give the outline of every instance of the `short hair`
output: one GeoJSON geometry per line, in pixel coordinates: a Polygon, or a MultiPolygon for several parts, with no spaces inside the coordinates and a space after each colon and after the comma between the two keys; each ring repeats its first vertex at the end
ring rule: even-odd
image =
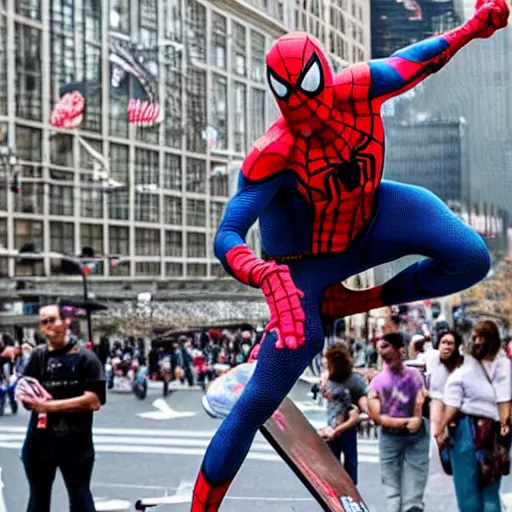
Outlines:
{"type": "Polygon", "coordinates": [[[350,351],[345,343],[337,342],[326,349],[324,356],[332,366],[334,371],[330,378],[335,381],[341,382],[347,379],[352,374],[353,368],[353,360],[350,351]]]}
{"type": "Polygon", "coordinates": [[[403,334],[399,332],[391,332],[383,335],[382,339],[398,350],[403,347],[407,345],[405,338],[403,334]]]}
{"type": "Polygon", "coordinates": [[[488,355],[492,357],[496,356],[499,351],[501,347],[501,340],[499,330],[495,322],[490,320],[486,320],[477,323],[473,331],[473,338],[478,337],[482,338],[487,343],[488,347],[488,355]]]}

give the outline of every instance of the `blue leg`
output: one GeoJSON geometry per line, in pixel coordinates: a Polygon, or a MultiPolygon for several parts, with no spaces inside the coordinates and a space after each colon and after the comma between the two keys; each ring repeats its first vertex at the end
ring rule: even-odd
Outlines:
{"type": "Polygon", "coordinates": [[[308,344],[296,351],[286,350],[276,350],[275,345],[275,337],[272,333],[263,342],[256,367],[254,373],[237,403],[229,415],[225,418],[212,440],[205,455],[203,469],[211,483],[222,482],[233,478],[238,471],[245,459],[257,430],[274,412],[287,395],[314,355],[323,348],[323,339],[308,344]]]}
{"type": "Polygon", "coordinates": [[[487,275],[490,267],[490,255],[483,239],[460,219],[435,195],[423,188],[383,180],[380,190],[377,216],[368,234],[364,240],[361,255],[368,268],[397,259],[403,256],[418,254],[428,258],[410,266],[383,285],[382,297],[384,304],[394,304],[451,294],[465,289],[477,283],[487,275]]]}

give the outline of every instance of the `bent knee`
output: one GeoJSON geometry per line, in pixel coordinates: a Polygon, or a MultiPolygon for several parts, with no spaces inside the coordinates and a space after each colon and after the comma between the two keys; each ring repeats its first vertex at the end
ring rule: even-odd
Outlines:
{"type": "Polygon", "coordinates": [[[456,264],[457,266],[457,273],[469,275],[474,277],[476,283],[486,277],[491,267],[491,255],[483,239],[475,232],[471,230],[470,234],[466,235],[465,240],[461,244],[456,264]]]}

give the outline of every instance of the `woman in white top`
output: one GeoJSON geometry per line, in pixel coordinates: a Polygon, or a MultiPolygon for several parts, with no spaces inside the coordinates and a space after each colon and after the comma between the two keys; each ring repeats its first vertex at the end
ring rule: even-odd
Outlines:
{"type": "Polygon", "coordinates": [[[496,325],[490,321],[482,321],[475,326],[470,354],[465,356],[464,364],[453,372],[448,378],[444,392],[445,411],[441,429],[437,432],[436,439],[440,445],[446,442],[442,433],[446,427],[456,421],[456,426],[450,430],[450,454],[459,512],[501,512],[500,485],[502,471],[490,462],[497,459],[496,445],[505,441],[509,431],[510,402],[512,397],[512,369],[510,360],[500,350],[500,336],[496,325]]]}

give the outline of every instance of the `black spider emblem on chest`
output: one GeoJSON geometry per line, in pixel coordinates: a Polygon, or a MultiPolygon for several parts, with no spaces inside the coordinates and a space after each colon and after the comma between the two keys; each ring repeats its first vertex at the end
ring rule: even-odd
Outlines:
{"type": "Polygon", "coordinates": [[[349,161],[349,162],[338,164],[334,167],[334,172],[337,177],[345,189],[349,192],[351,192],[355,189],[361,186],[361,169],[359,165],[356,161],[349,161]]]}

